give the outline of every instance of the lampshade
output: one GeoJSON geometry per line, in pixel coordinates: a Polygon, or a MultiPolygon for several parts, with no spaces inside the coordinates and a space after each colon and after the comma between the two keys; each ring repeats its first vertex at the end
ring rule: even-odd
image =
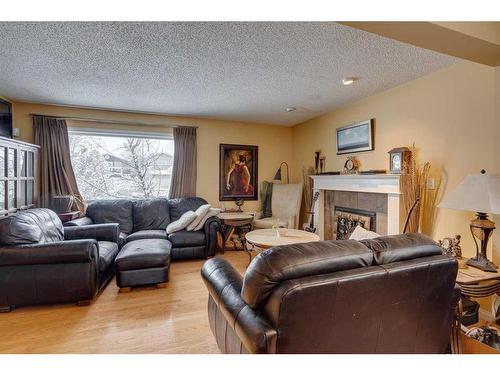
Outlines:
{"type": "Polygon", "coordinates": [[[437,207],[469,211],[490,214],[500,214],[500,176],[493,174],[486,174],[483,169],[482,173],[469,175],[447,195],[437,207]]]}
{"type": "Polygon", "coordinates": [[[281,172],[281,165],[280,167],[277,171],[274,177],[274,180],[279,180],[280,182],[282,177],[281,172]]]}

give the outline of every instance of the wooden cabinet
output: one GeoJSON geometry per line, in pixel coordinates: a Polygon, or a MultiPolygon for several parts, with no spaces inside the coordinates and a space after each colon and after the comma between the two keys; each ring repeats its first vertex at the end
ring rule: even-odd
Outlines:
{"type": "Polygon", "coordinates": [[[19,209],[25,209],[37,206],[38,196],[38,154],[39,146],[2,137],[0,137],[0,215],[15,211],[19,209]]]}

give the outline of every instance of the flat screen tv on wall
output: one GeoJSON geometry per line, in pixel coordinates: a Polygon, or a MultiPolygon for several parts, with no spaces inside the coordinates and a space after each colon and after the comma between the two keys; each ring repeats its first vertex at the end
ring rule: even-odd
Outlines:
{"type": "Polygon", "coordinates": [[[8,102],[0,99],[0,136],[12,138],[12,105],[8,102]]]}

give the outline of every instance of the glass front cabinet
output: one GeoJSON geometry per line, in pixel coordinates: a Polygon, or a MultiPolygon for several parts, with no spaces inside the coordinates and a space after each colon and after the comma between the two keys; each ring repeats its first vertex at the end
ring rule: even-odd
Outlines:
{"type": "Polygon", "coordinates": [[[8,138],[0,137],[0,215],[15,211],[19,209],[25,209],[37,206],[38,196],[38,180],[37,176],[38,172],[38,153],[39,147],[31,144],[14,140],[8,138]]]}

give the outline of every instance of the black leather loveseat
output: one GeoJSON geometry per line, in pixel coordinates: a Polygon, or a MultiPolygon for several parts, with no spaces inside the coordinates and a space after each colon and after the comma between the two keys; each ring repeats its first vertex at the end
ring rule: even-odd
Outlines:
{"type": "Polygon", "coordinates": [[[211,329],[222,353],[445,353],[448,347],[455,308],[460,296],[460,290],[455,285],[458,264],[455,258],[442,254],[441,249],[434,241],[420,234],[408,234],[382,237],[370,240],[323,241],[275,247],[264,251],[255,258],[242,276],[223,258],[213,258],[204,263],[201,273],[209,292],[208,315],[211,329]]]}
{"type": "Polygon", "coordinates": [[[129,242],[144,239],[168,239],[172,245],[170,255],[172,260],[199,258],[207,258],[216,254],[217,234],[221,227],[221,221],[215,217],[209,218],[206,222],[203,229],[198,231],[191,231],[183,230],[167,235],[166,230],[168,224],[179,219],[187,211],[194,210],[207,203],[204,199],[197,197],[172,199],[160,198],[136,200],[121,199],[111,200],[99,200],[91,202],[87,207],[86,216],[66,223],[65,226],[84,226],[93,224],[118,223],[120,227],[120,247],[129,242]]]}
{"type": "Polygon", "coordinates": [[[77,302],[82,305],[87,305],[108,282],[114,274],[114,261],[119,251],[118,245],[119,231],[119,224],[102,224],[83,227],[64,228],[58,216],[49,209],[38,208],[20,212],[0,219],[0,312],[6,312],[17,306],[70,302],[77,302]]]}

